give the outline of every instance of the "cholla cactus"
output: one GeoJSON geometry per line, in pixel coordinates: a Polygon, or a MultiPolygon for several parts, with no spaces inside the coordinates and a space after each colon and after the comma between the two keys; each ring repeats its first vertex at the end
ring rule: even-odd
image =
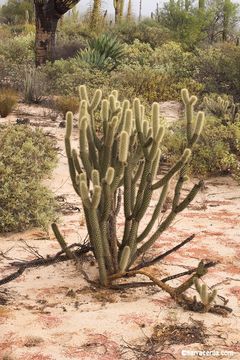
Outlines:
{"type": "Polygon", "coordinates": [[[148,250],[173,221],[178,213],[185,209],[197,194],[202,185],[202,181],[195,185],[183,200],[181,196],[182,186],[187,179],[186,174],[186,168],[191,156],[191,148],[197,140],[202,130],[205,115],[200,111],[194,120],[194,106],[197,100],[195,96],[189,96],[187,89],[182,90],[182,97],[186,108],[187,128],[187,146],[182,155],[173,167],[157,181],[156,179],[161,153],[161,142],[164,135],[164,129],[160,124],[159,104],[155,102],[152,106],[151,121],[145,119],[145,108],[137,97],[131,105],[127,99],[120,103],[117,91],[113,91],[107,99],[102,99],[102,91],[97,89],[91,100],[85,86],[80,86],[79,132],[80,148],[79,152],[71,148],[71,139],[73,115],[70,111],[66,117],[67,123],[65,141],[70,173],[74,189],[82,201],[90,241],[99,267],[101,285],[107,285],[110,275],[127,272],[133,266],[134,262],[148,250]],[[167,195],[170,181],[173,177],[177,178],[171,209],[161,223],[154,228],[154,224],[158,218],[167,195]],[[125,218],[124,231],[119,233],[117,219],[120,206],[119,188],[123,188],[123,210],[125,218]],[[155,190],[160,194],[149,222],[146,226],[143,220],[155,190]],[[102,132],[98,133],[96,129],[96,115],[100,112],[102,132]]]}
{"type": "Polygon", "coordinates": [[[207,285],[205,284],[200,285],[198,278],[194,278],[194,281],[195,287],[200,297],[202,303],[204,307],[204,311],[208,311],[217,294],[217,290],[214,289],[211,293],[209,291],[208,293],[207,285]]]}
{"type": "Polygon", "coordinates": [[[203,103],[208,111],[219,118],[226,122],[232,122],[239,121],[240,117],[240,111],[239,104],[235,104],[232,99],[228,97],[224,98],[223,98],[219,96],[217,97],[213,95],[214,96],[204,97],[203,103]]]}

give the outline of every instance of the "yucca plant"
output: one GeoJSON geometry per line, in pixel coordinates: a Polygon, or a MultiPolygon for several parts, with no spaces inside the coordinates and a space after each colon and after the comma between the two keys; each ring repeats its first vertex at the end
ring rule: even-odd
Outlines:
{"type": "Polygon", "coordinates": [[[116,68],[119,64],[124,55],[124,45],[119,41],[117,37],[114,37],[108,34],[104,34],[100,36],[89,41],[87,49],[78,53],[79,59],[87,63],[92,66],[97,68],[101,70],[111,71],[116,68]]]}

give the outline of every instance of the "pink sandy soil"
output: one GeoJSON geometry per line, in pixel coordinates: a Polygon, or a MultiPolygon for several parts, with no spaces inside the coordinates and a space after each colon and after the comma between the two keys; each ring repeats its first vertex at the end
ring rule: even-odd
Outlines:
{"type": "MultiPolygon", "coordinates": [[[[204,189],[186,211],[180,214],[174,224],[158,240],[148,255],[157,255],[179,243],[192,234],[196,234],[195,239],[177,252],[165,258],[163,262],[153,267],[152,271],[159,279],[197,266],[201,258],[220,262],[217,266],[209,271],[204,280],[210,288],[216,288],[219,295],[229,300],[227,305],[233,309],[233,313],[226,317],[210,314],[202,314],[183,310],[165,293],[154,287],[150,287],[117,291],[97,288],[85,281],[80,268],[70,261],[49,266],[26,270],[24,274],[16,280],[0,288],[0,293],[7,297],[9,303],[0,306],[0,360],[69,360],[73,359],[90,360],[103,360],[136,359],[131,351],[126,351],[126,346],[142,345],[152,333],[155,325],[162,324],[179,324],[201,321],[206,328],[207,337],[205,344],[194,343],[190,345],[165,345],[166,354],[160,354],[147,359],[156,360],[180,359],[200,359],[200,356],[182,356],[181,350],[232,351],[233,355],[208,356],[207,359],[240,359],[240,312],[239,308],[240,296],[240,248],[239,244],[240,234],[240,187],[229,177],[206,180],[204,189]]],[[[64,129],[57,128],[57,124],[47,120],[50,126],[44,128],[56,136],[60,148],[59,155],[59,164],[52,176],[47,182],[56,196],[64,196],[65,201],[80,208],[80,212],[76,211],[69,214],[60,216],[59,225],[69,244],[80,241],[87,235],[80,201],[73,191],[68,173],[67,162],[63,148],[64,129]]],[[[14,233],[0,236],[0,251],[4,252],[12,248],[6,255],[15,259],[32,259],[34,256],[25,251],[22,240],[35,247],[42,256],[54,254],[60,249],[50,230],[48,234],[37,228],[21,233],[14,233]]],[[[27,108],[30,119],[38,117],[39,122],[46,121],[46,110],[35,107],[27,108]]],[[[97,275],[96,266],[87,258],[83,261],[82,268],[89,273],[92,279],[96,279],[97,275]]],[[[0,257],[1,278],[14,270],[8,265],[9,260],[0,257]]],[[[144,220],[146,223],[154,209],[154,199],[144,220]]],[[[118,224],[121,232],[124,220],[121,215],[118,224]]],[[[7,119],[10,123],[16,120],[17,113],[7,119]]],[[[73,137],[77,142],[77,129],[73,137]]],[[[22,106],[21,111],[26,113],[26,107],[22,106]]],[[[223,304],[218,296],[217,303],[223,304]]],[[[176,280],[174,285],[180,284],[176,280]]],[[[142,281],[146,279],[138,277],[142,281]]]]}

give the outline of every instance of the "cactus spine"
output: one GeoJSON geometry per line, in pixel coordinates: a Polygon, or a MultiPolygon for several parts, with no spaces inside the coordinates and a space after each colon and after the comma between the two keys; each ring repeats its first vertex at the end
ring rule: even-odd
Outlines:
{"type": "Polygon", "coordinates": [[[194,122],[194,106],[196,98],[189,95],[186,89],[182,91],[182,95],[186,111],[188,144],[179,160],[164,176],[156,180],[157,171],[161,154],[161,143],[164,133],[164,128],[160,125],[159,104],[153,103],[150,121],[145,118],[144,108],[139,99],[135,99],[132,105],[126,99],[120,104],[117,91],[113,91],[107,99],[102,99],[102,92],[98,89],[90,100],[86,86],[80,86],[79,91],[80,96],[79,119],[79,153],[71,147],[72,119],[72,114],[67,112],[66,119],[67,123],[65,139],[66,150],[71,178],[75,191],[81,198],[90,240],[99,267],[100,281],[102,285],[107,285],[109,276],[129,270],[136,259],[148,250],[175,218],[177,214],[187,207],[202,186],[201,181],[191,189],[185,198],[181,199],[181,191],[183,183],[187,180],[186,173],[186,168],[191,157],[191,148],[197,140],[202,130],[204,119],[204,114],[199,112],[194,122]],[[177,178],[171,210],[158,226],[154,228],[167,195],[169,183],[173,178],[177,178]],[[120,235],[117,230],[117,215],[120,207],[118,192],[122,186],[124,190],[123,199],[123,209],[125,217],[124,230],[120,235]],[[145,215],[155,190],[159,189],[159,197],[149,222],[145,227],[139,227],[145,215]],[[96,130],[96,113],[100,114],[102,125],[102,132],[100,135],[96,130]]]}

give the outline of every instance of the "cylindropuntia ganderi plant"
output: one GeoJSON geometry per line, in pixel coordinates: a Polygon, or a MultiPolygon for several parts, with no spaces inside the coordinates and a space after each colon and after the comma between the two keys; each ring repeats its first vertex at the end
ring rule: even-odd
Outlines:
{"type": "Polygon", "coordinates": [[[161,142],[164,135],[164,129],[161,125],[158,102],[153,104],[150,122],[145,117],[145,108],[137,97],[131,105],[128,100],[118,101],[118,91],[113,91],[107,99],[102,99],[102,91],[98,89],[90,100],[86,86],[80,86],[79,90],[80,98],[79,121],[79,152],[71,148],[71,138],[73,118],[73,114],[69,111],[66,116],[67,121],[65,143],[71,179],[75,190],[82,200],[88,233],[93,252],[98,264],[101,284],[105,286],[114,275],[124,273],[133,267],[134,263],[148,250],[173,221],[178,213],[184,210],[194,198],[202,186],[202,182],[196,183],[183,200],[181,196],[181,191],[184,183],[187,179],[186,170],[191,157],[191,149],[201,133],[204,121],[204,113],[200,112],[194,118],[194,106],[197,100],[196,96],[190,96],[186,89],[182,89],[182,97],[185,107],[187,126],[187,145],[182,155],[173,167],[157,181],[156,179],[161,153],[161,142]],[[171,208],[164,219],[154,228],[167,195],[170,181],[176,176],[175,189],[171,208]],[[159,197],[149,222],[144,228],[140,227],[155,190],[159,190],[159,197]],[[123,210],[125,219],[123,232],[118,233],[118,227],[117,220],[120,207],[119,189],[123,189],[123,210]],[[96,129],[96,113],[100,111],[102,130],[99,134],[96,129]]]}

